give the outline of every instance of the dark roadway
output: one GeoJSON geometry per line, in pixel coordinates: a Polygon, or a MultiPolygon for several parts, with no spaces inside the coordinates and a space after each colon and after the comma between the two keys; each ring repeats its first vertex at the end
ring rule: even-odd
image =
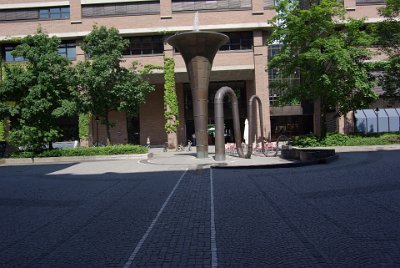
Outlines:
{"type": "Polygon", "coordinates": [[[168,167],[159,168],[134,162],[121,161],[104,161],[75,164],[61,164],[13,166],[0,166],[0,267],[239,267],[400,267],[400,151],[381,151],[365,153],[343,153],[338,160],[325,165],[283,169],[210,169],[206,167],[196,170],[168,167]],[[104,170],[109,165],[123,165],[123,171],[110,173],[96,172],[96,168],[104,170]]]}

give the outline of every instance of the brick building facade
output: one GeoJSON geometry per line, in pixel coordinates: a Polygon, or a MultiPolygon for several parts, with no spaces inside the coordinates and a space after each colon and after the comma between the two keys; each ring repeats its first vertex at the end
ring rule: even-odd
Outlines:
{"type": "MultiPolygon", "coordinates": [[[[176,87],[180,112],[179,119],[181,123],[178,129],[178,143],[185,143],[194,131],[192,119],[190,115],[190,93],[188,87],[188,79],[183,59],[164,39],[177,32],[193,30],[194,12],[199,11],[199,30],[219,31],[229,35],[230,43],[222,48],[217,54],[212,69],[210,88],[216,88],[221,85],[232,85],[239,92],[241,121],[242,125],[246,117],[246,102],[253,94],[257,94],[263,101],[263,107],[265,132],[273,135],[282,125],[292,134],[303,134],[316,130],[318,114],[312,105],[273,107],[269,103],[274,101],[275,94],[269,91],[268,83],[269,75],[266,69],[268,62],[268,53],[273,50],[265,45],[271,26],[267,21],[275,15],[274,0],[159,0],[155,1],[151,0],[53,0],[49,1],[31,0],[0,0],[0,45],[4,61],[20,61],[9,54],[15,45],[7,41],[15,37],[22,37],[35,32],[39,25],[50,35],[55,35],[64,40],[60,52],[74,61],[84,60],[85,56],[80,47],[81,42],[95,24],[118,28],[122,36],[130,39],[130,47],[124,54],[125,65],[130,65],[133,60],[145,64],[163,65],[164,57],[175,58],[176,87]]],[[[135,118],[127,118],[126,114],[113,112],[111,116],[115,126],[111,131],[115,143],[136,142],[144,145],[149,137],[152,144],[162,144],[168,139],[164,131],[163,106],[163,81],[162,74],[156,73],[148,77],[157,90],[148,95],[146,103],[141,106],[139,116],[135,118]]],[[[383,4],[383,0],[343,0],[349,15],[356,18],[368,17],[367,21],[372,22],[381,20],[376,9],[383,4]]],[[[93,119],[90,129],[92,143],[105,143],[105,129],[93,119]]],[[[344,131],[344,119],[338,118],[335,123],[338,130],[344,131]]],[[[229,114],[227,116],[227,132],[230,132],[229,114]]],[[[208,121],[213,124],[212,110],[208,121]]]]}

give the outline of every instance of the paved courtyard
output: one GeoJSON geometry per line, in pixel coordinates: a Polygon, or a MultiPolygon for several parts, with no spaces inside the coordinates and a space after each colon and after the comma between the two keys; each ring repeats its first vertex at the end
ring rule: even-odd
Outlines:
{"type": "Polygon", "coordinates": [[[230,267],[400,267],[400,151],[378,151],[373,152],[341,153],[339,159],[328,164],[293,168],[267,169],[210,169],[207,164],[190,165],[183,161],[155,161],[121,160],[75,163],[41,164],[8,166],[0,165],[0,267],[230,267]]]}

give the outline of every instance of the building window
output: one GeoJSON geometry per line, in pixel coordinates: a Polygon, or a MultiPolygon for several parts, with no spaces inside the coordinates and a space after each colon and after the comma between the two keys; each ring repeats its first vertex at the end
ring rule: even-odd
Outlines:
{"type": "Polygon", "coordinates": [[[36,8],[14,9],[10,9],[0,10],[0,21],[6,21],[27,20],[47,20],[66,19],[70,19],[70,7],[47,7],[45,8],[36,8]]]}
{"type": "MultiPolygon", "coordinates": [[[[278,69],[274,68],[275,69],[268,69],[268,74],[269,84],[271,85],[269,89],[269,95],[270,103],[272,104],[277,101],[282,94],[281,89],[275,88],[273,87],[274,82],[280,82],[278,81],[284,82],[290,85],[297,84],[300,82],[300,70],[296,70],[293,74],[288,77],[286,77],[282,76],[278,69]]],[[[269,45],[268,50],[268,61],[270,61],[280,50],[282,45],[276,44],[273,45],[269,45]]]]}
{"type": "Polygon", "coordinates": [[[275,5],[275,0],[263,0],[264,8],[268,9],[269,8],[273,8],[275,5]]]}
{"type": "Polygon", "coordinates": [[[67,58],[70,60],[76,60],[76,46],[75,42],[65,42],[60,45],[58,49],[58,54],[67,58]]]}
{"type": "MultiPolygon", "coordinates": [[[[76,46],[75,42],[64,42],[59,46],[58,50],[58,54],[67,58],[71,60],[75,60],[76,58],[76,46]]],[[[17,44],[12,44],[8,45],[4,45],[2,49],[2,55],[5,62],[21,62],[26,61],[26,59],[22,57],[17,57],[12,55],[12,51],[19,45],[17,44]]]]}
{"type": "Polygon", "coordinates": [[[99,4],[91,5],[82,5],[82,16],[85,17],[114,16],[123,16],[134,15],[155,14],[159,14],[160,10],[160,1],[138,1],[140,2],[122,3],[99,4]]]}
{"type": "Polygon", "coordinates": [[[38,18],[38,10],[36,9],[6,9],[4,10],[0,10],[0,21],[6,21],[25,20],[37,20],[38,18]]]}
{"type": "Polygon", "coordinates": [[[144,37],[132,37],[128,39],[129,41],[129,47],[124,51],[123,55],[135,55],[156,54],[162,54],[164,50],[164,42],[162,36],[146,36],[144,37]]]}
{"type": "Polygon", "coordinates": [[[3,47],[3,58],[5,61],[6,62],[22,62],[26,60],[22,57],[17,57],[12,55],[12,51],[16,48],[17,45],[7,45],[3,47]]]}
{"type": "Polygon", "coordinates": [[[185,11],[210,10],[234,10],[251,9],[251,0],[195,0],[172,0],[172,9],[174,12],[185,11]]]}
{"type": "Polygon", "coordinates": [[[356,5],[381,5],[385,4],[385,0],[356,0],[356,5]]]}
{"type": "Polygon", "coordinates": [[[226,34],[229,38],[229,42],[225,45],[220,48],[220,50],[247,50],[252,49],[253,45],[253,33],[251,32],[229,32],[227,33],[223,33],[226,34]]]}
{"type": "Polygon", "coordinates": [[[39,11],[39,19],[44,20],[62,19],[66,19],[70,18],[70,8],[68,7],[51,7],[47,8],[40,8],[39,11]]]}

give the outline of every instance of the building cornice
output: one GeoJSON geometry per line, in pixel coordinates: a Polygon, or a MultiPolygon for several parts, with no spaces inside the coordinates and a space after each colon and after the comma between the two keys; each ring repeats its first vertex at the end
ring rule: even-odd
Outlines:
{"type": "Polygon", "coordinates": [[[30,2],[24,3],[4,4],[0,4],[0,10],[9,9],[31,8],[46,7],[64,6],[68,6],[70,5],[69,1],[47,1],[45,2],[30,2]]]}

